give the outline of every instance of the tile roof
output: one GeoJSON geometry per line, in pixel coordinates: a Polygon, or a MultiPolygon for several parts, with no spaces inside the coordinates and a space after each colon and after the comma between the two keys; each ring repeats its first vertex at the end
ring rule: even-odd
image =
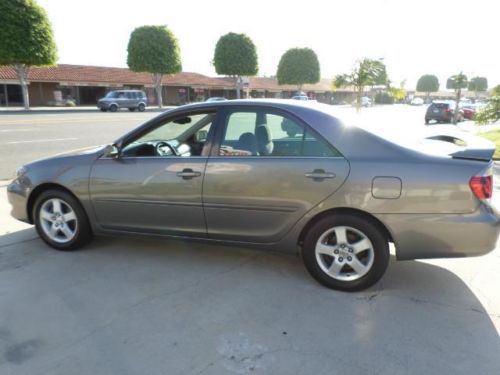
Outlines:
{"type": "MultiPolygon", "coordinates": [[[[28,80],[34,82],[62,82],[119,85],[151,85],[151,75],[148,73],[141,73],[133,72],[126,68],[91,66],[63,64],[50,67],[33,67],[29,69],[28,76],[28,80]]],[[[225,89],[232,89],[234,86],[234,82],[231,78],[223,77],[209,77],[201,74],[189,72],[182,72],[174,75],[164,76],[162,82],[168,86],[190,86],[196,88],[225,89]]],[[[296,85],[278,85],[277,80],[273,78],[261,77],[251,77],[249,86],[251,90],[265,90],[277,92],[286,91],[296,91],[296,85]]],[[[331,80],[327,79],[322,79],[319,83],[311,85],[307,84],[303,86],[303,91],[311,91],[322,92],[331,91],[331,80]]],[[[0,80],[16,80],[16,75],[14,69],[9,66],[0,66],[0,80]]]]}
{"type": "MultiPolygon", "coordinates": [[[[152,83],[151,74],[133,72],[125,68],[73,65],[60,64],[59,65],[50,67],[33,67],[29,69],[28,76],[28,81],[38,82],[42,81],[55,82],[76,82],[95,83],[148,85],[152,83]]],[[[218,79],[205,76],[197,73],[182,72],[180,73],[163,77],[163,83],[172,86],[186,86],[216,88],[232,88],[227,83],[218,79]]],[[[16,80],[16,75],[14,69],[9,66],[0,66],[0,80],[16,80]]]]}

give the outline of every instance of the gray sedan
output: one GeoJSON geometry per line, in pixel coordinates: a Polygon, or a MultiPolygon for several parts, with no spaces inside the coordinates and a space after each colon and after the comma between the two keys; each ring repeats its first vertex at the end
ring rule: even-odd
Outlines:
{"type": "Polygon", "coordinates": [[[7,188],[14,218],[34,224],[41,238],[49,245],[59,250],[73,250],[83,246],[97,234],[129,234],[189,239],[301,253],[307,269],[316,280],[330,288],[352,291],[370,287],[382,277],[389,263],[389,244],[393,242],[397,259],[475,256],[494,250],[499,232],[499,216],[490,204],[492,192],[492,144],[461,132],[441,130],[408,144],[388,140],[360,127],[346,126],[333,115],[331,106],[297,101],[242,100],[206,103],[184,106],[163,113],[109,145],[79,151],[31,163],[20,168],[15,179],[7,188]]]}

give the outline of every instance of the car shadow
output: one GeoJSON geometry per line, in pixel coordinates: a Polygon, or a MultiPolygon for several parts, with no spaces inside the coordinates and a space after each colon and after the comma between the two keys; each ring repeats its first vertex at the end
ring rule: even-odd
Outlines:
{"type": "MultiPolygon", "coordinates": [[[[490,316],[468,285],[448,269],[418,261],[396,262],[393,256],[383,281],[363,292],[346,293],[329,290],[316,283],[307,273],[298,256],[223,246],[180,241],[139,238],[97,238],[85,249],[71,253],[54,251],[33,236],[32,228],[0,237],[0,281],[0,285],[12,279],[11,290],[0,293],[0,302],[11,324],[0,328],[11,333],[35,315],[42,319],[58,319],[67,331],[57,333],[57,341],[62,344],[77,341],[79,345],[71,347],[58,364],[63,369],[71,370],[71,359],[83,353],[96,361],[102,355],[89,349],[97,339],[87,339],[88,332],[98,336],[108,344],[133,338],[134,345],[114,347],[113,360],[129,363],[129,355],[140,361],[142,356],[135,351],[137,347],[149,355],[143,358],[153,364],[163,355],[175,353],[179,347],[169,346],[174,342],[185,350],[198,350],[212,355],[213,373],[221,373],[217,368],[243,373],[248,363],[272,373],[284,373],[279,366],[284,363],[299,367],[303,373],[326,373],[329,368],[343,369],[351,373],[472,373],[498,373],[500,345],[498,334],[490,316]],[[252,358],[236,363],[240,352],[226,352],[221,342],[238,342],[242,358],[252,358]],[[165,335],[164,352],[157,349],[159,336],[165,335]],[[47,299],[56,304],[56,309],[43,303],[47,299]],[[54,311],[62,311],[72,317],[57,315],[54,311]],[[248,354],[249,347],[261,352],[248,354]]],[[[27,361],[27,369],[58,357],[53,347],[42,344],[56,339],[52,331],[37,328],[40,353],[27,361]]],[[[177,368],[188,373],[200,372],[207,363],[198,356],[189,365],[180,363],[177,368]]]]}

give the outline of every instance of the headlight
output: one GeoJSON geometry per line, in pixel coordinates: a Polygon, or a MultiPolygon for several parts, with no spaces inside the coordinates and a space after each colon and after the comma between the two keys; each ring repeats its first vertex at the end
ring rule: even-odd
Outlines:
{"type": "Polygon", "coordinates": [[[16,171],[16,177],[19,178],[26,174],[27,172],[27,168],[24,166],[19,167],[16,171]]]}

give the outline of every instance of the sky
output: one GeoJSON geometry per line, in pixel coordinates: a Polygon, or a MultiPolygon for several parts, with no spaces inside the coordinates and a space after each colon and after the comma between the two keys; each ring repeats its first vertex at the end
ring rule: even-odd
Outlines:
{"type": "Polygon", "coordinates": [[[318,54],[322,78],[333,78],[336,74],[349,73],[357,60],[364,58],[383,59],[391,81],[397,86],[404,80],[406,89],[413,89],[422,74],[436,74],[444,90],[447,77],[462,71],[470,77],[487,76],[490,88],[500,83],[500,58],[498,16],[500,12],[500,1],[496,0],[342,0],[320,0],[296,1],[260,0],[242,1],[238,0],[180,1],[152,0],[37,0],[46,9],[53,27],[58,48],[59,63],[122,67],[126,67],[127,47],[130,34],[136,27],[144,25],[167,25],[179,39],[183,70],[216,76],[212,62],[215,45],[219,37],[229,32],[246,33],[256,45],[259,61],[259,76],[275,76],[280,57],[287,49],[295,47],[310,47],[318,54]]]}

